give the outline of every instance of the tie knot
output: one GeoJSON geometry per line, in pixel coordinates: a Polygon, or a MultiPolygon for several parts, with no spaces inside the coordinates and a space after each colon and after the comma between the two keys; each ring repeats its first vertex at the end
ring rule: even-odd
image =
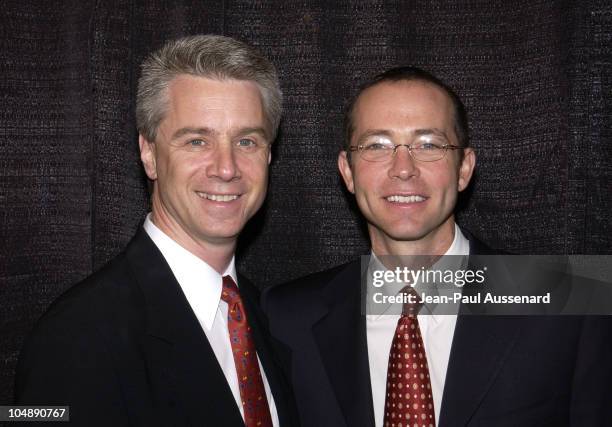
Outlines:
{"type": "Polygon", "coordinates": [[[223,277],[223,283],[222,288],[221,299],[226,302],[230,305],[237,302],[241,302],[241,300],[238,288],[231,276],[228,275],[223,277]]]}
{"type": "Polygon", "coordinates": [[[402,308],[402,316],[416,316],[419,312],[423,304],[422,303],[416,291],[411,286],[406,286],[399,292],[407,297],[406,298],[402,308]]]}

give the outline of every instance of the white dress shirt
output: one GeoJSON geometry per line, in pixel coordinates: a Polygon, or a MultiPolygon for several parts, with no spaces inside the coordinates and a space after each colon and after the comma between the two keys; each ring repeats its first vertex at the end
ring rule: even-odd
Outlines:
{"type": "MultiPolygon", "coordinates": [[[[434,405],[436,424],[439,420],[441,403],[453,336],[457,319],[457,315],[418,314],[418,320],[425,348],[430,376],[434,405]]],[[[400,315],[396,314],[367,314],[366,319],[368,354],[375,419],[375,423],[377,427],[383,426],[388,360],[393,338],[400,315]]],[[[456,224],[455,226],[455,237],[445,255],[461,255],[465,256],[469,254],[469,243],[456,224]]]]}
{"type": "MultiPolygon", "coordinates": [[[[221,299],[222,285],[222,276],[230,275],[238,286],[234,256],[223,274],[220,274],[204,261],[181,246],[157,227],[150,219],[150,213],[144,223],[144,229],[165,258],[200,324],[214,352],[220,366],[225,376],[241,414],[244,420],[244,410],[242,406],[236,369],[230,342],[228,328],[228,304],[221,299]]],[[[258,356],[259,365],[270,410],[273,426],[278,427],[279,423],[278,416],[273,397],[264,371],[258,356]]]]}

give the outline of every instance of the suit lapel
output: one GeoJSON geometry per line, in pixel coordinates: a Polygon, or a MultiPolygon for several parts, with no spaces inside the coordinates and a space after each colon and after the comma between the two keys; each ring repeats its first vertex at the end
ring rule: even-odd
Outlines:
{"type": "Polygon", "coordinates": [[[330,282],[326,288],[327,313],[313,326],[313,334],[316,341],[327,373],[345,418],[347,426],[374,426],[374,418],[368,359],[365,317],[361,313],[361,298],[360,261],[352,263],[330,282]]]}
{"type": "MultiPolygon", "coordinates": [[[[461,425],[466,425],[477,409],[491,386],[504,363],[506,358],[519,336],[522,322],[519,318],[513,317],[466,315],[459,315],[458,317],[452,344],[444,389],[439,422],[439,427],[461,425]]],[[[470,253],[476,255],[493,255],[493,251],[463,230],[470,242],[470,253]]]]}
{"type": "Polygon", "coordinates": [[[170,413],[184,419],[188,425],[202,425],[203,420],[230,426],[243,426],[243,421],[230,389],[207,338],[180,287],[162,255],[144,231],[140,230],[126,253],[144,297],[146,316],[145,326],[147,334],[143,345],[152,388],[160,401],[160,407],[167,405],[170,413]]]}
{"type": "Polygon", "coordinates": [[[520,331],[520,319],[506,318],[494,316],[483,317],[479,316],[459,316],[457,322],[453,340],[443,395],[439,426],[447,426],[466,425],[478,407],[494,380],[516,340],[520,331]]]}

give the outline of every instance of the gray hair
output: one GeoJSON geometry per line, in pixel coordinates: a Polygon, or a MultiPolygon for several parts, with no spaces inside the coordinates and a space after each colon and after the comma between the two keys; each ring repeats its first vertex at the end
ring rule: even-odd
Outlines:
{"type": "Polygon", "coordinates": [[[138,131],[150,142],[155,141],[158,128],[167,110],[167,90],[170,83],[175,77],[184,74],[220,80],[231,79],[255,82],[258,87],[261,95],[264,112],[272,142],[276,136],[282,112],[282,95],[275,67],[255,49],[248,45],[232,38],[216,35],[194,35],[170,41],[147,57],[142,63],[136,102],[136,119],[138,131]]]}

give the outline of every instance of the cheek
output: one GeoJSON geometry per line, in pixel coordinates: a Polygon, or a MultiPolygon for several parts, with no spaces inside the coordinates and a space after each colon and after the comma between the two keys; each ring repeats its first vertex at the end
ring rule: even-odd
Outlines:
{"type": "Polygon", "coordinates": [[[380,185],[384,185],[386,172],[385,168],[365,167],[358,168],[354,168],[352,176],[356,193],[372,193],[380,185]]]}
{"type": "Polygon", "coordinates": [[[189,176],[201,173],[206,170],[207,166],[210,164],[211,160],[199,153],[192,153],[176,152],[173,157],[168,163],[169,170],[176,176],[189,176]]]}
{"type": "Polygon", "coordinates": [[[180,181],[185,180],[188,175],[187,168],[183,165],[175,163],[167,163],[162,169],[161,173],[164,179],[169,182],[176,184],[180,183],[180,181]]]}
{"type": "Polygon", "coordinates": [[[459,171],[457,160],[453,158],[445,158],[444,163],[440,162],[438,166],[427,171],[428,182],[435,188],[451,190],[456,191],[458,183],[459,171]]]}
{"type": "Polygon", "coordinates": [[[448,206],[454,205],[456,199],[458,182],[455,169],[441,167],[422,171],[420,178],[426,189],[432,197],[430,207],[435,210],[442,210],[446,211],[448,206]]]}
{"type": "Polygon", "coordinates": [[[453,173],[456,171],[448,171],[442,176],[440,176],[438,181],[436,184],[439,188],[443,189],[442,194],[443,195],[445,204],[449,204],[453,206],[457,198],[458,190],[458,178],[456,174],[453,173]]]}
{"type": "Polygon", "coordinates": [[[260,158],[249,158],[237,159],[237,165],[242,175],[242,179],[247,181],[252,185],[256,187],[259,186],[264,187],[267,185],[269,168],[268,167],[267,155],[260,158]]]}
{"type": "Polygon", "coordinates": [[[355,198],[359,207],[362,212],[366,213],[377,209],[379,199],[378,195],[385,190],[385,172],[381,167],[381,171],[371,170],[364,170],[354,171],[353,175],[354,191],[355,198]]]}

